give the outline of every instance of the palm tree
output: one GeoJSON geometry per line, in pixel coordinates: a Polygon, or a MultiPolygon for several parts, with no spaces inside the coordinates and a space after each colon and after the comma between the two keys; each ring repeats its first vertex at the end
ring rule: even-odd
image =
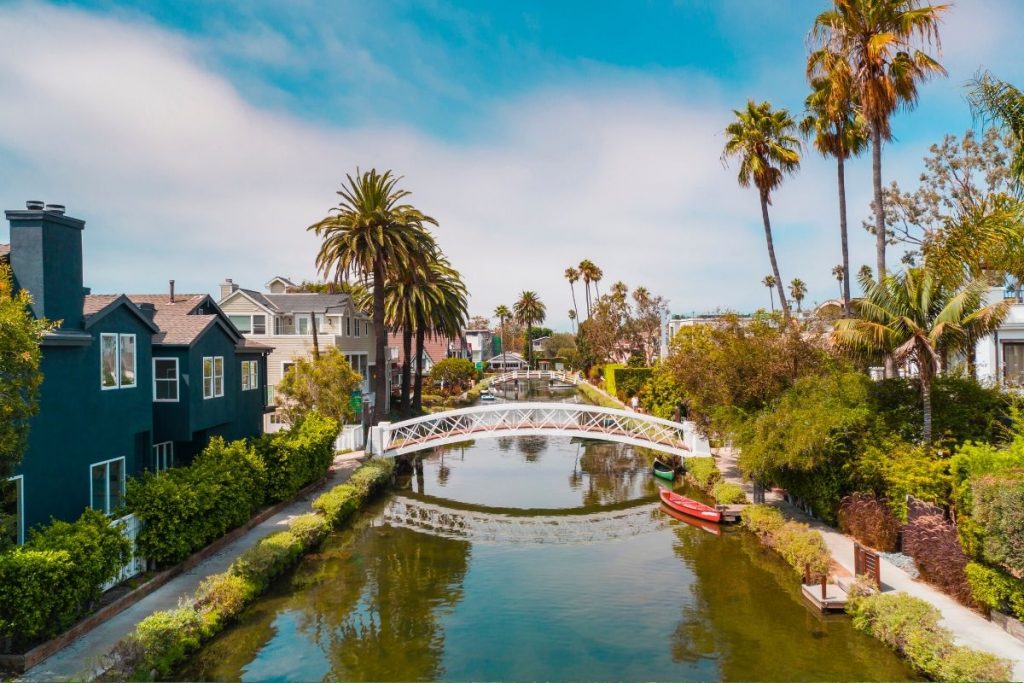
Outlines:
{"type": "Polygon", "coordinates": [[[428,300],[431,305],[420,312],[422,316],[417,322],[415,341],[415,352],[418,360],[413,393],[412,410],[417,413],[422,412],[422,383],[423,379],[422,362],[426,334],[437,335],[449,338],[459,337],[464,329],[468,313],[468,293],[460,274],[452,268],[444,257],[438,257],[428,265],[425,279],[426,285],[432,289],[432,297],[428,300]]]}
{"type": "Polygon", "coordinates": [[[573,332],[576,333],[576,326],[575,322],[577,317],[577,313],[574,309],[568,310],[568,317],[572,326],[573,332]]]}
{"type": "Polygon", "coordinates": [[[587,312],[587,319],[591,318],[591,307],[590,284],[600,277],[601,271],[593,262],[588,259],[583,259],[578,266],[578,271],[584,282],[585,288],[585,297],[587,312]]]}
{"type": "Polygon", "coordinates": [[[1010,171],[1019,191],[1024,189],[1024,94],[1017,88],[996,78],[990,72],[983,72],[970,82],[968,99],[975,114],[995,122],[1009,135],[1015,145],[1010,163],[1010,171]]]}
{"type": "Polygon", "coordinates": [[[808,75],[812,89],[805,102],[807,115],[800,124],[800,129],[805,138],[812,139],[814,147],[824,156],[833,156],[837,162],[837,175],[839,214],[843,274],[840,295],[847,315],[849,315],[850,298],[849,283],[849,262],[845,176],[845,160],[851,157],[859,155],[867,145],[867,126],[865,120],[857,111],[849,64],[843,57],[827,49],[821,49],[813,52],[808,61],[808,75]]]}
{"type": "Polygon", "coordinates": [[[770,102],[756,103],[750,99],[745,110],[734,110],[737,119],[728,125],[725,132],[728,137],[723,153],[723,162],[734,156],[739,159],[738,181],[741,187],[748,187],[752,184],[758,189],[769,256],[784,317],[788,321],[790,312],[784,291],[775,253],[768,211],[768,207],[771,202],[771,192],[780,186],[785,175],[793,173],[800,167],[800,141],[793,135],[796,125],[787,110],[772,110],[770,102]]]}
{"type": "Polygon", "coordinates": [[[853,91],[868,126],[872,155],[877,272],[879,279],[884,279],[886,271],[885,260],[886,234],[881,175],[881,149],[883,142],[892,139],[890,118],[899,109],[911,110],[918,99],[918,84],[935,75],[945,75],[946,71],[925,49],[939,45],[939,22],[949,5],[923,5],[920,0],[833,0],[833,8],[823,12],[816,18],[812,32],[813,38],[828,51],[844,57],[849,64],[853,91]]]}
{"type": "Polygon", "coordinates": [[[917,368],[922,393],[924,441],[930,442],[932,437],[931,383],[941,368],[940,359],[948,353],[963,349],[972,341],[991,333],[999,326],[1009,310],[1005,301],[983,306],[987,283],[984,279],[972,280],[962,287],[953,287],[929,267],[917,267],[875,282],[865,278],[860,282],[866,291],[864,298],[853,302],[855,317],[838,321],[831,335],[831,342],[839,349],[868,358],[890,356],[900,363],[912,362],[917,368]]]}
{"type": "Polygon", "coordinates": [[[512,317],[512,311],[504,304],[497,306],[494,312],[494,317],[499,319],[501,334],[502,360],[502,370],[504,371],[506,364],[506,350],[505,321],[512,317]]]}
{"type": "Polygon", "coordinates": [[[595,296],[595,302],[600,296],[599,288],[598,284],[603,277],[603,271],[600,267],[593,265],[591,276],[591,280],[594,284],[595,296]]]}
{"type": "Polygon", "coordinates": [[[798,312],[802,312],[801,303],[805,297],[807,290],[806,284],[800,278],[794,278],[791,282],[789,288],[791,296],[797,303],[798,312]]]}
{"type": "Polygon", "coordinates": [[[768,289],[770,296],[770,300],[771,310],[774,314],[774,299],[773,288],[775,288],[777,281],[774,275],[767,275],[762,280],[762,284],[768,289]]]}
{"type": "Polygon", "coordinates": [[[572,297],[574,314],[572,318],[574,320],[577,314],[577,306],[575,298],[574,284],[580,279],[580,273],[578,269],[573,267],[569,267],[565,269],[564,276],[569,281],[572,297]]]}
{"type": "Polygon", "coordinates": [[[374,422],[384,419],[387,388],[387,348],[385,302],[387,276],[409,269],[426,266],[426,259],[435,252],[434,242],[426,228],[427,224],[437,225],[437,221],[402,201],[410,193],[397,188],[398,179],[389,170],[380,175],[375,168],[362,174],[357,168],[355,176],[347,175],[347,183],[337,193],[342,199],[330,215],[308,228],[323,238],[316,260],[316,266],[325,276],[341,283],[352,273],[373,283],[373,322],[375,334],[375,362],[376,366],[374,422]]]}
{"type": "Polygon", "coordinates": [[[832,274],[839,283],[840,294],[840,298],[844,300],[844,305],[849,306],[849,289],[846,277],[848,269],[848,263],[844,263],[833,266],[832,274]]]}
{"type": "Polygon", "coordinates": [[[526,330],[526,345],[528,366],[532,366],[532,345],[531,330],[534,323],[542,323],[546,316],[546,309],[535,291],[527,290],[520,293],[520,297],[514,305],[513,310],[515,316],[524,326],[526,330]]]}

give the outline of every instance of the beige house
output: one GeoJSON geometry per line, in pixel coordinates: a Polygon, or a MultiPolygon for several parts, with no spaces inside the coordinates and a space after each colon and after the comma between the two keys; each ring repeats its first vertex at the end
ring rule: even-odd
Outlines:
{"type": "MultiPolygon", "coordinates": [[[[320,350],[335,347],[348,357],[354,369],[363,376],[363,406],[368,410],[374,401],[372,376],[375,371],[375,340],[371,318],[357,310],[348,294],[340,293],[330,294],[295,292],[296,286],[286,278],[276,277],[267,283],[265,293],[243,288],[229,279],[221,283],[219,305],[243,335],[275,348],[268,358],[267,379],[269,403],[273,404],[273,389],[296,358],[306,358],[312,356],[314,323],[320,350]]],[[[274,414],[267,417],[269,431],[273,431],[276,422],[274,414]]]]}

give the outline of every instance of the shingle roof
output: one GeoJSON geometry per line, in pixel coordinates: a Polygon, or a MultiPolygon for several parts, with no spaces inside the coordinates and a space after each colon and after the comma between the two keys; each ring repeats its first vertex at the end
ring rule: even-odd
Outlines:
{"type": "Polygon", "coordinates": [[[277,307],[260,292],[253,290],[241,288],[239,291],[243,292],[261,305],[272,311],[278,311],[277,307]]]}
{"type": "Polygon", "coordinates": [[[102,310],[121,295],[87,295],[84,297],[83,314],[88,317],[102,310]]]}
{"type": "Polygon", "coordinates": [[[340,313],[343,306],[350,305],[350,295],[342,293],[329,294],[311,293],[290,293],[288,294],[265,294],[259,295],[269,302],[271,308],[287,313],[324,312],[329,306],[332,310],[327,313],[335,312],[340,313]]]}
{"type": "Polygon", "coordinates": [[[168,294],[131,294],[127,295],[135,305],[146,304],[154,305],[155,313],[153,319],[160,331],[153,338],[153,344],[187,345],[196,340],[217,318],[215,314],[197,315],[191,313],[209,296],[205,294],[192,294],[184,293],[175,295],[175,301],[171,302],[168,294]]]}
{"type": "Polygon", "coordinates": [[[11,250],[9,244],[0,244],[0,259],[6,259],[9,255],[11,250]]]}

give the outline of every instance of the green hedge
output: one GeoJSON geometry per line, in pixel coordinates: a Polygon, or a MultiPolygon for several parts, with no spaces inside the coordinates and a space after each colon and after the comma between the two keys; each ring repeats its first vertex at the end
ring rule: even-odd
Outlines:
{"type": "Polygon", "coordinates": [[[313,412],[294,428],[263,437],[251,445],[242,440],[227,443],[215,436],[204,451],[187,467],[174,468],[159,474],[147,473],[139,479],[128,480],[126,505],[143,523],[138,539],[139,552],[145,557],[165,566],[179,562],[225,533],[244,524],[265,504],[289,498],[303,486],[324,476],[333,459],[338,422],[313,412]]]}
{"type": "Polygon", "coordinates": [[[638,393],[644,385],[650,381],[653,375],[653,368],[641,368],[627,367],[620,364],[606,364],[604,368],[605,389],[611,395],[623,399],[638,393]]]}
{"type": "Polygon", "coordinates": [[[686,474],[693,482],[697,486],[703,490],[708,491],[720,480],[721,476],[714,458],[710,457],[690,457],[685,460],[686,474]]]}
{"type": "MultiPolygon", "coordinates": [[[[292,519],[287,530],[268,535],[236,558],[226,573],[211,576],[204,580],[190,600],[184,600],[176,610],[155,612],[140,622],[133,633],[124,638],[107,654],[102,663],[106,680],[146,680],[168,676],[185,657],[236,619],[253,600],[265,591],[273,580],[295,564],[302,555],[319,545],[330,531],[345,519],[310,512],[292,519]]],[[[337,510],[329,503],[336,500],[343,501],[343,507],[353,502],[355,510],[392,480],[393,462],[373,460],[363,465],[353,473],[348,482],[335,487],[314,501],[314,507],[321,510],[337,510]]]]}
{"type": "Polygon", "coordinates": [[[25,545],[0,554],[0,637],[11,638],[19,649],[37,640],[54,636],[73,624],[102,593],[102,585],[114,577],[130,555],[131,546],[119,527],[113,526],[108,518],[98,511],[87,509],[75,523],[56,521],[43,528],[32,532],[25,545]]]}
{"type": "Polygon", "coordinates": [[[831,568],[831,555],[820,532],[811,529],[808,525],[792,521],[786,521],[779,510],[763,505],[751,505],[744,509],[742,516],[744,525],[756,534],[764,544],[779,554],[801,575],[808,570],[813,577],[828,576],[831,568]]]}
{"type": "Polygon", "coordinates": [[[852,616],[855,627],[874,636],[904,656],[915,669],[933,680],[952,681],[1008,681],[1012,673],[1010,662],[990,654],[955,644],[951,632],[939,625],[941,615],[938,609],[921,599],[902,593],[889,593],[867,596],[851,595],[846,609],[852,616]]]}
{"type": "Polygon", "coordinates": [[[743,504],[747,502],[746,494],[741,486],[731,482],[719,481],[713,485],[711,492],[717,503],[722,505],[739,504],[743,504]]]}
{"type": "Polygon", "coordinates": [[[1019,619],[1024,619],[1024,581],[1004,572],[972,561],[966,566],[965,571],[971,589],[972,597],[980,604],[989,609],[994,609],[1013,616],[1019,619]]]}

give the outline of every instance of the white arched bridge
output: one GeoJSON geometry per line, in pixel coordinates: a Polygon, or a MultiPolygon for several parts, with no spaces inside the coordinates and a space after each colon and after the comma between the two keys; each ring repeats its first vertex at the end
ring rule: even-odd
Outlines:
{"type": "Polygon", "coordinates": [[[558,381],[567,384],[577,385],[583,381],[582,377],[577,373],[567,371],[553,370],[524,370],[520,371],[509,371],[494,377],[489,382],[489,386],[494,386],[519,381],[541,380],[558,381]]]}
{"type": "Polygon", "coordinates": [[[683,457],[711,455],[708,442],[697,433],[692,422],[679,423],[629,411],[575,403],[523,403],[507,402],[472,407],[442,412],[393,423],[383,422],[371,428],[369,449],[373,454],[387,456],[403,455],[471,439],[508,436],[558,436],[581,437],[629,444],[683,457]]]}

